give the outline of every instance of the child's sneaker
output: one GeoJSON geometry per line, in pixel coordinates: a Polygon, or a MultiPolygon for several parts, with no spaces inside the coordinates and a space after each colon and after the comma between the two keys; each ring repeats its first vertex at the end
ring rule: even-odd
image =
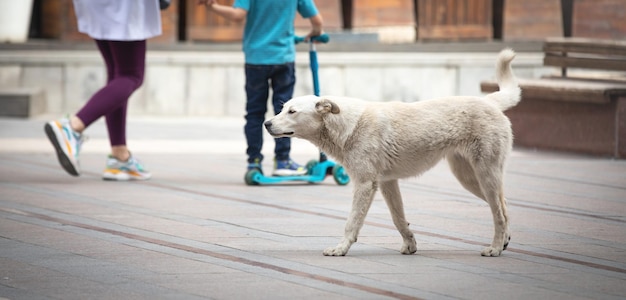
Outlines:
{"type": "Polygon", "coordinates": [[[273,175],[276,176],[288,176],[305,175],[307,174],[307,170],[305,167],[301,166],[296,163],[291,159],[285,160],[275,160],[273,175]]]}
{"type": "Polygon", "coordinates": [[[106,180],[120,181],[137,180],[146,180],[151,178],[151,173],[144,169],[143,165],[135,158],[131,154],[128,161],[124,162],[120,161],[111,155],[109,155],[106,164],[106,168],[103,174],[103,179],[106,180]]]}
{"type": "Polygon", "coordinates": [[[45,124],[44,128],[47,136],[54,147],[59,161],[65,171],[74,176],[80,176],[79,159],[79,153],[83,140],[82,135],[71,128],[69,118],[61,118],[63,119],[51,121],[45,124]]]}
{"type": "Polygon", "coordinates": [[[262,168],[261,161],[259,158],[255,158],[253,162],[249,163],[248,162],[247,171],[249,171],[255,169],[260,171],[262,175],[262,168]]]}

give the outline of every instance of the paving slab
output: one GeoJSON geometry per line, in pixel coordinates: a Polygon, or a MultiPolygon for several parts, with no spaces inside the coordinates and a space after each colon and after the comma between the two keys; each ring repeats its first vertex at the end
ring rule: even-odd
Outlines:
{"type": "MultiPolygon", "coordinates": [[[[128,135],[130,149],[152,170],[153,179],[143,182],[106,182],[100,178],[109,148],[104,122],[98,121],[85,132],[89,137],[81,154],[81,177],[71,177],[61,169],[42,129],[50,115],[27,119],[0,118],[0,299],[23,299],[427,299],[623,299],[626,294],[626,161],[622,160],[515,148],[508,162],[505,185],[511,219],[512,243],[500,258],[480,257],[480,250],[491,241],[493,227],[488,205],[464,190],[443,162],[422,176],[401,181],[407,217],[419,243],[416,255],[400,255],[401,239],[394,226],[381,195],[377,195],[356,243],[346,257],[323,257],[322,250],[339,242],[351,202],[352,185],[339,186],[330,177],[320,184],[297,183],[263,186],[245,186],[245,143],[242,119],[130,117],[128,135]]],[[[317,149],[306,141],[293,140],[293,158],[302,163],[317,157],[317,149]]],[[[264,169],[269,172],[272,166],[272,138],[266,136],[264,169]]]]}

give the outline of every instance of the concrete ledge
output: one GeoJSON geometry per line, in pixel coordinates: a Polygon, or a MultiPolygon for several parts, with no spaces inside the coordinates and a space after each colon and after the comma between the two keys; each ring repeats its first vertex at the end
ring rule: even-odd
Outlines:
{"type": "Polygon", "coordinates": [[[39,88],[2,88],[0,91],[0,116],[13,117],[29,117],[44,113],[46,110],[46,98],[43,89],[39,88]]]}
{"type": "MultiPolygon", "coordinates": [[[[330,52],[325,45],[318,47],[320,85],[322,94],[343,95],[377,101],[398,101],[411,102],[454,95],[480,95],[479,80],[493,78],[496,52],[476,52],[472,53],[450,52],[330,52]]],[[[129,104],[129,113],[133,115],[201,116],[214,117],[241,117],[245,109],[245,93],[244,58],[241,51],[177,51],[160,50],[148,52],[143,86],[133,94],[129,104]]],[[[43,88],[46,94],[47,112],[58,114],[72,113],[81,108],[87,100],[106,83],[106,72],[99,53],[94,50],[60,50],[50,51],[37,50],[21,51],[5,50],[0,52],[0,77],[14,86],[43,88]]],[[[526,77],[542,76],[545,71],[541,66],[542,53],[526,52],[518,54],[515,61],[515,72],[526,77]]],[[[299,51],[296,60],[296,83],[294,95],[312,94],[312,79],[307,53],[299,51]]]]}

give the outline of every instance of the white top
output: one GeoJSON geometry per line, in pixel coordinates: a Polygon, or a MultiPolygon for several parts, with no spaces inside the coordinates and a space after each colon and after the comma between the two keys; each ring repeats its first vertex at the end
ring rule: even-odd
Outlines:
{"type": "Polygon", "coordinates": [[[93,39],[119,41],[127,41],[144,40],[162,34],[160,9],[158,0],[73,0],[78,23],[78,28],[79,32],[87,34],[93,39]]]}

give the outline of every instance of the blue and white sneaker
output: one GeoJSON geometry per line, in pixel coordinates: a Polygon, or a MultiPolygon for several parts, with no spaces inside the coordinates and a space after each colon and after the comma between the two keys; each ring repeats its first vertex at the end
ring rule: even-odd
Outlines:
{"type": "Polygon", "coordinates": [[[285,160],[274,160],[274,167],[273,176],[293,176],[306,175],[308,170],[304,167],[296,163],[291,159],[285,160]]]}
{"type": "Polygon", "coordinates": [[[263,174],[261,161],[259,158],[255,158],[253,162],[249,163],[248,162],[247,171],[250,171],[255,169],[261,172],[261,174],[263,174]]]}
{"type": "Polygon", "coordinates": [[[110,154],[107,159],[105,171],[103,173],[103,180],[119,181],[140,180],[147,180],[151,178],[151,173],[145,169],[143,165],[131,154],[127,162],[123,162],[117,159],[110,154]]]}
{"type": "Polygon", "coordinates": [[[83,142],[83,136],[71,128],[69,118],[61,118],[63,119],[51,121],[45,124],[44,128],[47,136],[54,147],[59,161],[64,170],[75,177],[80,175],[79,156],[80,149],[83,142]]]}

